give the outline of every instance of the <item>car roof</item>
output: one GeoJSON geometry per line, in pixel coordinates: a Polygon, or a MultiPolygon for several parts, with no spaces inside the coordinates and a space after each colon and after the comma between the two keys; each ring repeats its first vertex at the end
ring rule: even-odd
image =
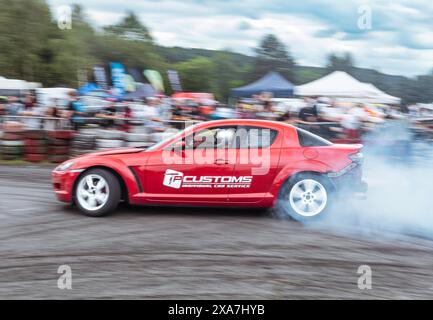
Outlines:
{"type": "Polygon", "coordinates": [[[223,120],[218,120],[208,121],[200,123],[200,126],[204,126],[207,127],[217,125],[235,125],[256,126],[272,128],[280,128],[285,127],[294,128],[292,125],[282,122],[266,120],[250,119],[225,119],[223,120]]]}

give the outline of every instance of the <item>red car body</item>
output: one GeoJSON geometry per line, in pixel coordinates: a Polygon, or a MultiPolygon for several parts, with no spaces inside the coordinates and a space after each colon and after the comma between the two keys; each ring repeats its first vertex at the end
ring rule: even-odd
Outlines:
{"type": "Polygon", "coordinates": [[[147,205],[182,205],[230,207],[271,207],[275,205],[282,187],[289,178],[302,173],[311,173],[323,176],[336,190],[348,185],[360,192],[363,188],[361,166],[358,160],[353,160],[351,155],[358,155],[362,145],[341,145],[319,140],[319,145],[303,146],[300,140],[300,134],[306,134],[293,126],[281,122],[254,120],[240,120],[236,119],[205,122],[190,127],[179,134],[149,149],[139,148],[124,148],[92,153],[73,159],[69,168],[63,170],[55,169],[52,173],[54,191],[59,201],[72,203],[74,199],[74,190],[78,177],[91,168],[102,168],[112,173],[119,179],[122,190],[122,198],[130,204],[147,205]],[[252,175],[252,170],[259,170],[260,165],[241,148],[226,148],[223,155],[219,154],[203,164],[185,161],[169,164],[163,158],[169,156],[180,159],[197,156],[201,150],[176,148],[172,146],[181,146],[186,137],[196,133],[223,127],[238,127],[269,129],[275,134],[270,146],[258,148],[252,152],[266,152],[268,156],[267,171],[263,174],[252,175]]]}

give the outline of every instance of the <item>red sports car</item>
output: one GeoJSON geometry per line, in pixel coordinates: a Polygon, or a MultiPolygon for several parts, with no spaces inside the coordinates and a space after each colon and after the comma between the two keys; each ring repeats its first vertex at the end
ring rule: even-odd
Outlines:
{"type": "Polygon", "coordinates": [[[143,205],[162,205],[277,208],[279,212],[298,220],[314,219],[325,214],[329,210],[337,195],[344,190],[364,194],[367,185],[362,181],[362,145],[350,145],[334,144],[320,137],[285,123],[255,120],[221,120],[200,123],[189,127],[172,137],[147,148],[124,148],[92,153],[75,158],[60,165],[52,173],[54,192],[59,200],[74,204],[85,214],[91,216],[102,216],[114,210],[120,201],[143,205]]]}

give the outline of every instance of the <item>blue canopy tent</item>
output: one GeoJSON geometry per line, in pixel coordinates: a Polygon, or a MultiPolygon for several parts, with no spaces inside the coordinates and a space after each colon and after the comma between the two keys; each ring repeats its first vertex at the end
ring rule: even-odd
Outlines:
{"type": "Polygon", "coordinates": [[[84,86],[78,89],[78,93],[81,95],[84,95],[90,92],[95,91],[102,91],[102,88],[97,85],[98,84],[92,83],[86,83],[84,86]]]}
{"type": "Polygon", "coordinates": [[[94,83],[87,83],[87,84],[80,88],[78,90],[79,95],[82,96],[86,95],[96,97],[103,99],[121,100],[123,96],[119,96],[111,94],[96,84],[94,83]]]}
{"type": "Polygon", "coordinates": [[[270,72],[260,79],[252,83],[242,87],[236,88],[231,90],[233,97],[251,97],[252,95],[259,94],[263,92],[271,92],[275,98],[284,98],[293,96],[294,87],[292,83],[287,80],[277,72],[270,72]]]}

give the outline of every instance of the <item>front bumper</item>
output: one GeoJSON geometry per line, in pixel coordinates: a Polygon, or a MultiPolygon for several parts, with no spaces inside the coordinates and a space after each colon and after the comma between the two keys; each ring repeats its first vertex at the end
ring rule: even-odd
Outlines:
{"type": "Polygon", "coordinates": [[[62,202],[71,203],[73,198],[73,187],[75,182],[77,178],[83,170],[68,170],[66,171],[53,171],[51,174],[53,186],[53,189],[57,199],[62,202]]]}

